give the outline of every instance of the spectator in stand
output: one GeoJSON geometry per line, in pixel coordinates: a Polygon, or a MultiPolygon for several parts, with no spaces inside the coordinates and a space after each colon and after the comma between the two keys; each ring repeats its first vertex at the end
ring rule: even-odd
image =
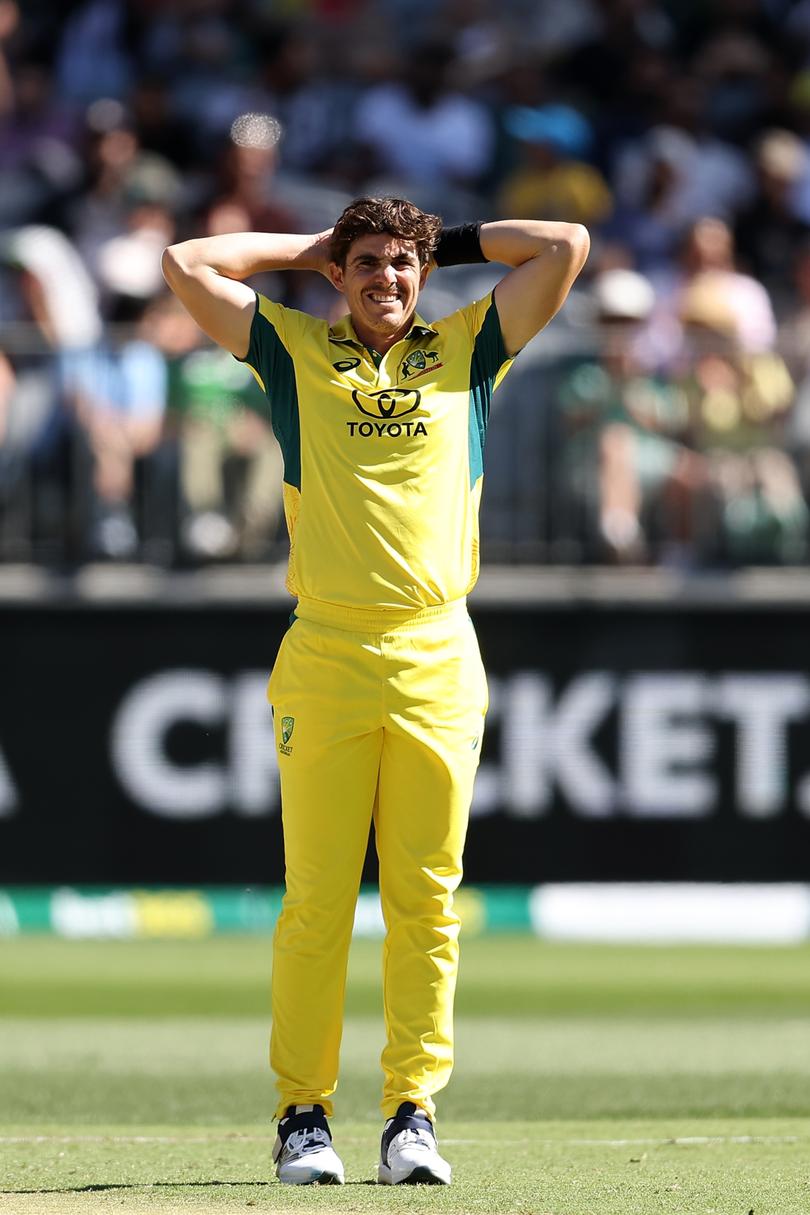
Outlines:
{"type": "Polygon", "coordinates": [[[0,0],[0,181],[0,227],[14,227],[31,222],[46,222],[48,206],[53,196],[81,177],[80,165],[73,148],[76,134],[76,124],[70,110],[54,96],[53,84],[46,60],[33,55],[15,60],[11,48],[19,31],[20,13],[18,5],[10,0],[0,0]]]}
{"type": "Polygon", "coordinates": [[[257,560],[271,553],[281,512],[281,452],[264,412],[264,398],[246,364],[235,361],[227,352],[210,344],[185,310],[172,296],[160,305],[156,338],[168,360],[172,422],[179,442],[181,486],[186,513],[181,531],[186,553],[199,559],[215,559],[239,555],[257,560]]]}
{"type": "Polygon", "coordinates": [[[3,260],[17,272],[16,291],[18,310],[10,315],[6,312],[6,319],[33,323],[42,344],[53,356],[48,365],[52,373],[51,420],[56,430],[62,428],[56,419],[70,403],[75,369],[79,361],[96,348],[102,337],[102,327],[97,290],[76,250],[63,234],[52,228],[31,225],[7,233],[2,242],[3,260]]]}
{"type": "Polygon", "coordinates": [[[75,134],[75,124],[67,107],[58,103],[54,95],[53,81],[45,59],[31,56],[12,63],[7,48],[18,28],[20,14],[18,5],[10,0],[0,0],[0,169],[10,169],[25,165],[45,140],[54,150],[54,144],[69,144],[75,134]]]}
{"type": "Polygon", "coordinates": [[[600,9],[599,0],[569,0],[562,6],[558,0],[534,0],[524,6],[523,16],[529,43],[542,48],[547,55],[557,57],[573,53],[579,48],[591,43],[596,33],[604,35],[604,21],[600,9]]]}
{"type": "Polygon", "coordinates": [[[684,332],[681,317],[684,297],[697,277],[709,276],[716,292],[735,319],[737,340],[741,351],[754,353],[773,349],[776,337],[776,324],[770,299],[766,290],[757,280],[736,270],[733,234],[727,223],[718,218],[703,217],[690,227],[683,242],[678,263],[651,276],[656,294],[656,303],[644,335],[646,361],[655,368],[673,370],[683,357],[684,332]]]}
{"type": "Polygon", "coordinates": [[[98,261],[102,247],[110,240],[127,232],[134,202],[174,203],[180,196],[181,185],[178,173],[162,156],[141,149],[129,115],[118,101],[106,98],[93,103],[86,112],[86,177],[80,188],[73,191],[63,204],[63,220],[88,268],[98,282],[100,274],[98,261]]]}
{"type": "Polygon", "coordinates": [[[162,438],[168,383],[166,364],[156,342],[156,316],[160,305],[147,296],[119,296],[111,312],[111,336],[106,343],[78,363],[74,383],[74,408],[86,435],[93,466],[92,482],[95,497],[89,544],[91,555],[119,561],[136,557],[139,541],[135,495],[135,465],[155,452],[162,438]]]}
{"type": "Polygon", "coordinates": [[[798,300],[792,312],[787,315],[780,328],[779,349],[797,386],[795,405],[787,421],[786,444],[798,467],[805,499],[810,501],[810,240],[796,250],[794,276],[798,300]]]}
{"type": "Polygon", "coordinates": [[[164,284],[159,269],[159,259],[166,240],[174,239],[176,229],[173,215],[167,206],[159,202],[152,202],[147,198],[144,202],[133,199],[133,203],[125,218],[125,230],[113,236],[99,246],[96,263],[99,286],[104,303],[120,296],[146,300],[162,293],[164,284]]]}
{"type": "Polygon", "coordinates": [[[150,75],[138,79],[129,99],[133,125],[139,144],[145,151],[159,156],[178,170],[192,170],[197,167],[198,157],[195,146],[195,131],[192,123],[182,120],[173,108],[169,87],[165,80],[158,76],[150,75]]]}
{"type": "MultiPolygon", "coordinates": [[[[583,88],[597,103],[596,108],[612,110],[621,105],[627,84],[636,61],[650,50],[657,50],[671,59],[676,55],[676,6],[662,5],[659,0],[594,0],[584,15],[582,34],[575,42],[561,65],[566,83],[578,91],[583,88]]],[[[555,21],[561,5],[553,0],[543,0],[551,22],[555,21]]],[[[577,3],[582,18],[582,3],[577,3]]]]}
{"type": "Polygon", "coordinates": [[[198,163],[204,164],[212,148],[225,139],[232,124],[239,115],[251,109],[251,75],[253,59],[247,9],[239,11],[231,0],[206,0],[202,3],[159,4],[154,2],[141,32],[147,50],[143,53],[151,71],[170,81],[171,112],[191,133],[191,145],[198,163]]]}
{"type": "Polygon", "coordinates": [[[738,319],[717,277],[709,272],[695,277],[682,297],[681,318],[686,330],[690,359],[678,384],[687,401],[689,419],[686,434],[691,447],[705,459],[708,479],[719,516],[718,549],[713,555],[733,564],[802,561],[807,551],[808,513],[795,464],[786,451],[786,428],[795,396],[793,381],[783,358],[774,351],[745,352],[740,345],[738,319]]]}
{"type": "Polygon", "coordinates": [[[236,208],[245,218],[247,231],[296,231],[296,217],[291,215],[273,198],[273,180],[278,162],[278,144],[281,133],[280,124],[274,116],[266,113],[246,112],[236,118],[217,162],[214,195],[209,204],[211,213],[221,206],[236,208]]]}
{"type": "Polygon", "coordinates": [[[489,168],[494,149],[494,127],[487,109],[482,103],[455,90],[451,85],[452,49],[445,43],[430,43],[415,48],[404,65],[401,80],[373,85],[359,98],[354,119],[354,137],[367,151],[370,158],[369,176],[383,175],[407,186],[431,187],[438,202],[448,185],[476,189],[489,168]]]}
{"type": "MultiPolygon", "coordinates": [[[[246,365],[236,362],[220,348],[211,346],[172,295],[157,312],[155,338],[169,365],[169,399],[173,425],[179,442],[181,496],[185,513],[180,533],[187,555],[204,560],[241,556],[256,560],[271,552],[281,511],[281,454],[265,411],[265,399],[246,365]]],[[[238,196],[213,204],[206,217],[204,232],[209,236],[256,229],[247,210],[241,205],[238,196]]],[[[263,289],[271,290],[282,276],[264,276],[263,289]]]]}
{"type": "Polygon", "coordinates": [[[705,89],[705,110],[707,127],[718,137],[736,146],[745,145],[762,126],[770,101],[773,67],[772,56],[764,42],[752,31],[730,25],[721,25],[702,44],[693,60],[693,70],[705,89]]]}
{"type": "Polygon", "coordinates": [[[3,465],[4,494],[11,495],[27,472],[33,477],[37,489],[33,503],[33,529],[48,540],[59,536],[59,542],[77,551],[80,540],[72,531],[71,512],[63,507],[70,489],[76,454],[84,438],[75,420],[76,386],[80,369],[97,348],[103,334],[97,290],[76,251],[64,235],[53,228],[32,225],[7,232],[0,242],[0,256],[5,270],[0,302],[0,316],[19,340],[4,351],[13,376],[13,387],[7,399],[3,465]]]}
{"type": "Polygon", "coordinates": [[[687,223],[707,214],[729,218],[754,195],[754,176],[746,153],[721,132],[714,128],[711,121],[711,96],[706,80],[689,72],[672,81],[672,87],[666,96],[663,124],[685,133],[693,142],[693,154],[688,178],[683,182],[678,202],[687,223]]]}
{"type": "Polygon", "coordinates": [[[730,220],[753,196],[753,175],[742,152],[727,141],[719,138],[707,127],[705,87],[693,77],[673,80],[673,89],[667,98],[665,119],[639,138],[628,140],[617,157],[611,173],[617,204],[615,221],[611,226],[611,237],[630,244],[636,254],[639,267],[649,274],[673,261],[688,227],[706,214],[730,220]]]}
{"type": "Polygon", "coordinates": [[[298,174],[326,170],[351,142],[352,110],[356,91],[350,78],[334,69],[341,62],[325,50],[323,37],[317,39],[314,32],[298,26],[283,26],[264,31],[259,42],[260,85],[251,100],[251,110],[273,114],[281,124],[283,164],[286,171],[298,174]]]}
{"type": "Polygon", "coordinates": [[[56,73],[59,93],[66,101],[82,105],[103,97],[124,100],[132,86],[137,71],[127,24],[130,14],[126,0],[86,0],[73,5],[62,30],[56,54],[56,73]]]}
{"type": "Polygon", "coordinates": [[[638,355],[638,337],[654,306],[654,293],[650,281],[631,269],[617,268],[602,272],[592,284],[602,347],[593,357],[576,365],[563,380],[557,393],[564,436],[563,483],[573,488],[575,512],[584,518],[592,557],[627,563],[649,558],[649,542],[657,533],[683,539],[682,499],[694,476],[690,455],[679,440],[686,418],[684,394],[645,369],[638,355]]]}
{"type": "Polygon", "coordinates": [[[690,171],[694,150],[691,139],[683,133],[670,128],[657,127],[644,134],[643,139],[635,141],[620,160],[618,173],[614,175],[615,207],[611,218],[601,232],[606,240],[629,248],[635,264],[641,272],[651,274],[670,264],[685,222],[678,199],[690,171]]]}
{"type": "Polygon", "coordinates": [[[795,134],[786,130],[775,129],[765,133],[756,144],[755,154],[759,189],[753,202],[738,215],[735,230],[736,240],[742,262],[764,285],[770,294],[779,316],[789,309],[793,298],[793,269],[796,249],[804,244],[810,234],[810,216],[801,212],[801,187],[807,176],[810,160],[806,147],[795,134]]]}
{"type": "Polygon", "coordinates": [[[794,268],[793,277],[796,294],[796,302],[792,311],[784,319],[780,327],[778,349],[785,359],[795,381],[800,384],[810,377],[810,237],[794,251],[794,268]]]}
{"type": "Polygon", "coordinates": [[[610,189],[599,171],[586,160],[592,141],[592,133],[588,121],[569,105],[550,104],[542,107],[514,107],[507,110],[504,119],[506,130],[518,144],[518,163],[501,185],[498,203],[499,211],[519,218],[544,217],[592,226],[601,224],[611,212],[613,203],[610,189]]]}

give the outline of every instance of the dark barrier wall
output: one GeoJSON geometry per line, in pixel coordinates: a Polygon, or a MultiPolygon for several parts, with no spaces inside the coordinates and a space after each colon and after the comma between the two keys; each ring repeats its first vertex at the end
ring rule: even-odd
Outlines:
{"type": "MultiPolygon", "coordinates": [[[[593,879],[806,880],[810,875],[810,633],[804,610],[785,608],[479,608],[474,614],[491,683],[492,699],[467,853],[467,876],[473,882],[593,879]]],[[[0,610],[0,883],[276,883],[283,877],[276,762],[264,687],[288,613],[260,607],[134,608],[14,606],[0,610]]]]}

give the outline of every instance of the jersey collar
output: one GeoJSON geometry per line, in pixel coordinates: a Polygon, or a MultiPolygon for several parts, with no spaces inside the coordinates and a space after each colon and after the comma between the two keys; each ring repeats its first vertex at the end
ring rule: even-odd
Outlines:
{"type": "MultiPolygon", "coordinates": [[[[357,336],[350,315],[348,314],[329,327],[329,335],[331,340],[338,343],[345,343],[362,346],[363,344],[357,336]]],[[[412,319],[412,325],[403,340],[408,340],[412,338],[425,338],[436,335],[438,331],[415,312],[412,319]]]]}

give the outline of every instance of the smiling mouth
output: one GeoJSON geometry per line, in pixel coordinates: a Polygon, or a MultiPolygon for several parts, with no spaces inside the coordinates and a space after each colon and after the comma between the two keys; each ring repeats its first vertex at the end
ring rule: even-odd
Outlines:
{"type": "Polygon", "coordinates": [[[398,302],[400,298],[399,293],[369,293],[368,297],[374,302],[379,304],[392,303],[398,302]]]}

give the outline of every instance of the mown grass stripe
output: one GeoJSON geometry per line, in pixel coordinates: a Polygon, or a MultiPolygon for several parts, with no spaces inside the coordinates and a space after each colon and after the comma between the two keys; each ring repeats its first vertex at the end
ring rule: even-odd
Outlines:
{"type": "MultiPolygon", "coordinates": [[[[565,1144],[575,1146],[605,1146],[614,1147],[656,1145],[688,1146],[693,1145],[732,1144],[793,1143],[801,1142],[810,1136],[784,1135],[718,1135],[712,1136],[649,1137],[637,1138],[572,1138],[510,1137],[509,1143],[522,1145],[553,1146],[565,1144]]],[[[188,1144],[225,1143],[266,1143],[269,1135],[248,1135],[225,1133],[221,1135],[194,1136],[114,1135],[44,1135],[0,1136],[0,1144],[49,1143],[71,1144],[76,1143],[188,1144]]],[[[487,1136],[454,1138],[442,1137],[442,1145],[449,1146],[487,1144],[492,1140],[487,1136]]],[[[366,1138],[341,1136],[340,1143],[355,1144],[366,1142],[366,1138]]]]}

